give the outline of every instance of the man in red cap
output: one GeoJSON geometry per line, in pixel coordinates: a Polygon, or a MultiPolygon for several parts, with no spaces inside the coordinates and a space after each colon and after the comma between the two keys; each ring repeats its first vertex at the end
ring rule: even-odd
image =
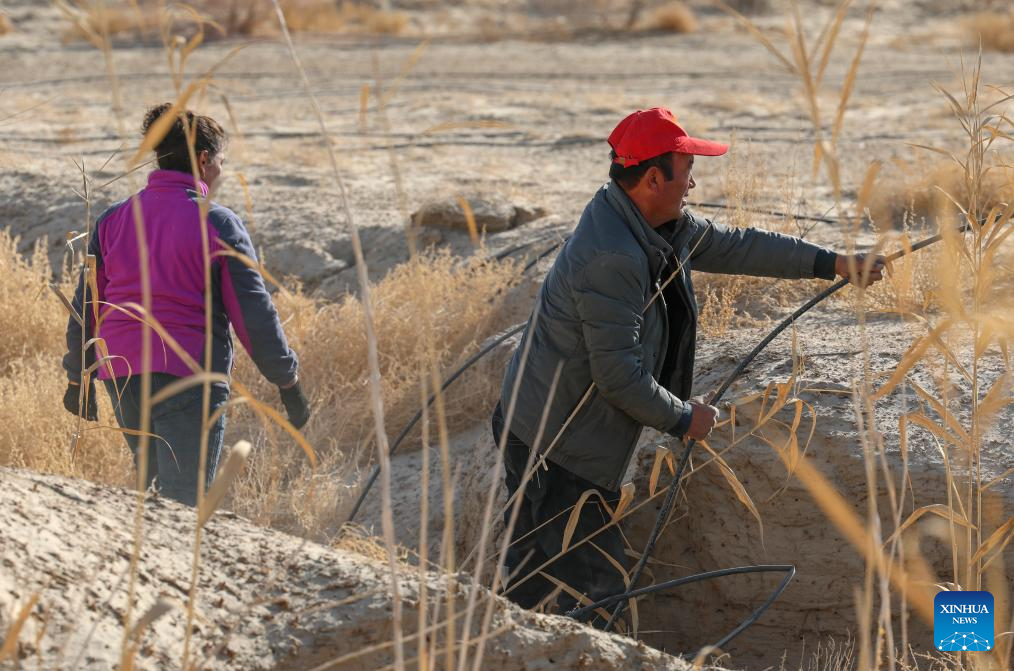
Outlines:
{"type": "MultiPolygon", "coordinates": [[[[618,501],[620,485],[645,425],[678,438],[704,439],[716,424],[719,410],[691,394],[698,312],[689,270],[785,278],[849,276],[849,258],[800,239],[763,230],[731,228],[714,223],[686,210],[695,156],[718,156],[727,152],[727,145],[688,136],[668,109],[656,108],[630,114],[610,133],[610,182],[597,191],[544,281],[531,319],[508,367],[492,424],[494,437],[505,445],[506,482],[509,495],[525,487],[506,562],[508,597],[526,608],[549,607],[564,612],[579,605],[577,594],[594,601],[626,590],[619,567],[627,567],[623,537],[617,525],[607,526],[618,501]],[[546,462],[525,479],[533,448],[546,462]],[[574,513],[575,504],[588,489],[596,492],[574,513]],[[563,540],[574,515],[576,520],[565,550],[563,540]]],[[[881,279],[883,259],[879,257],[862,281],[867,284],[881,279]]]]}

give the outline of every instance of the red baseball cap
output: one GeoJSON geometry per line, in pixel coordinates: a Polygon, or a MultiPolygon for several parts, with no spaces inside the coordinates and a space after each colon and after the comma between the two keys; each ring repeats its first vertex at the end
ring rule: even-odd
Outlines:
{"type": "Polygon", "coordinates": [[[718,156],[726,153],[728,145],[692,137],[677,123],[674,115],[667,108],[652,108],[644,111],[639,110],[626,117],[617,125],[608,138],[608,142],[617,155],[613,161],[626,167],[637,165],[641,162],[669,152],[708,156],[718,156]]]}

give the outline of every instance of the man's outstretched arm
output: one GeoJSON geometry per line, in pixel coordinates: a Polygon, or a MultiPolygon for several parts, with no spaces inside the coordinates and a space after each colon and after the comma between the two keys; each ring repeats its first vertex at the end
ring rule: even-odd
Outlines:
{"type": "Polygon", "coordinates": [[[818,278],[833,280],[837,276],[850,278],[853,283],[862,283],[865,287],[883,278],[884,257],[875,255],[867,264],[867,254],[844,255],[795,237],[755,228],[736,228],[714,223],[696,216],[687,217],[685,224],[689,230],[689,242],[693,269],[709,272],[795,279],[818,278]]]}

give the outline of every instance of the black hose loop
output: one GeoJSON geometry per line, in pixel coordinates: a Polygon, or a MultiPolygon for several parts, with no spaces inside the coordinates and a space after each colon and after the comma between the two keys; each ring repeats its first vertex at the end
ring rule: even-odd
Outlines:
{"type": "Polygon", "coordinates": [[[671,589],[693,583],[727,576],[751,573],[784,572],[785,577],[764,603],[756,609],[736,627],[710,647],[722,648],[743,631],[756,622],[765,611],[781,596],[796,573],[795,565],[755,565],[717,570],[697,574],[633,590],[624,594],[613,595],[565,613],[580,622],[597,609],[611,605],[619,601],[671,589]]]}

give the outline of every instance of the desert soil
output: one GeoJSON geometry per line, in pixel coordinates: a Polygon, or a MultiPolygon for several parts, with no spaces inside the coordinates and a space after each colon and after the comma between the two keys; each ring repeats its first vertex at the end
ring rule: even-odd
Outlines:
{"type": "MultiPolygon", "coordinates": [[[[607,172],[606,135],[619,119],[636,108],[669,105],[693,133],[733,144],[730,157],[697,161],[694,201],[729,200],[744,180],[755,185],[752,205],[812,215],[828,214],[835,201],[825,178],[810,180],[814,136],[796,80],[728,17],[695,5],[702,29],[692,34],[587,32],[535,40],[515,33],[502,40],[446,29],[422,7],[412,10],[414,30],[437,34],[424,48],[416,35],[388,38],[309,35],[296,39],[338,155],[373,279],[407,258],[405,219],[431,201],[452,202],[459,196],[517,226],[485,237],[489,252],[566,234],[607,172]],[[387,95],[387,132],[374,95],[360,117],[361,87],[377,88],[375,66],[387,95]],[[400,205],[391,162],[399,171],[405,202],[400,205]],[[403,80],[398,75],[415,54],[419,58],[403,80]]],[[[28,2],[6,2],[16,32],[0,39],[0,117],[36,106],[0,125],[0,219],[29,246],[46,235],[54,265],[62,262],[67,232],[84,229],[88,210],[74,191],[81,183],[77,160],[102,183],[119,175],[145,107],[174,96],[161,45],[116,44],[113,59],[125,102],[120,130],[101,53],[81,42],[60,43],[63,21],[54,10],[28,2]]],[[[863,565],[763,441],[752,439],[723,454],[762,512],[763,532],[714,467],[694,472],[684,505],[659,547],[655,580],[746,563],[795,563],[800,573],[777,605],[731,647],[732,664],[756,668],[802,657],[828,636],[840,637],[856,626],[852,587],[862,581],[863,565]]],[[[282,43],[266,38],[254,40],[215,72],[215,87],[198,106],[227,123],[234,136],[219,200],[244,214],[269,269],[327,297],[338,298],[355,284],[349,233],[314,115],[282,43]]],[[[258,587],[232,595],[246,564],[271,584],[252,629],[236,640],[236,654],[274,669],[342,652],[349,631],[355,644],[385,641],[386,596],[374,595],[342,611],[326,607],[360,589],[380,589],[379,573],[351,555],[276,536],[227,517],[211,526],[209,559],[227,567],[221,584],[207,571],[202,596],[209,632],[250,602],[258,587]],[[272,605],[290,593],[315,614],[308,623],[272,605]],[[229,548],[228,538],[241,538],[248,553],[229,548]]],[[[962,56],[967,64],[973,52],[962,30],[963,3],[880,2],[839,143],[847,210],[871,160],[912,160],[917,143],[961,147],[960,128],[931,82],[959,91],[962,56]]],[[[53,606],[54,623],[72,619],[71,604],[94,603],[96,640],[116,622],[113,578],[121,577],[127,560],[115,557],[116,571],[105,571],[100,548],[84,548],[78,535],[57,531],[82,525],[111,534],[127,534],[130,504],[109,490],[6,471],[3,492],[24,491],[0,507],[12,524],[28,516],[57,525],[47,538],[4,539],[3,609],[38,589],[69,590],[84,576],[104,581],[90,593],[79,585],[53,606]],[[79,550],[91,558],[72,574],[60,567],[79,550]]],[[[849,393],[862,370],[861,342],[868,338],[874,375],[889,374],[923,326],[875,314],[861,330],[848,301],[830,301],[796,328],[803,364],[796,392],[815,409],[817,427],[807,452],[862,516],[866,505],[865,469],[849,393]]],[[[728,631],[772,590],[775,578],[735,578],[644,601],[640,615],[646,643],[678,653],[700,648],[728,631]]],[[[456,543],[465,552],[478,541],[478,500],[497,479],[484,415],[452,440],[458,475],[456,543]]],[[[565,655],[571,640],[595,660],[590,668],[610,668],[608,655],[631,655],[651,666],[678,663],[634,644],[498,605],[498,615],[565,655]]],[[[160,526],[183,525],[184,512],[162,503],[152,514],[147,604],[186,583],[187,544],[157,535],[160,526]]],[[[766,331],[760,326],[701,341],[697,390],[711,390],[766,331]]],[[[940,452],[928,435],[916,436],[907,445],[913,481],[905,509],[946,500],[940,452]]],[[[410,450],[394,463],[399,544],[416,545],[420,452],[410,450]]],[[[793,359],[788,335],[776,340],[729,395],[734,400],[791,375],[793,359]]],[[[851,11],[826,74],[826,105],[831,111],[862,30],[863,11],[851,11]]],[[[1014,421],[1009,408],[984,443],[984,469],[994,477],[1014,463],[1009,438],[1014,421]]],[[[896,418],[913,399],[902,391],[885,400],[880,414],[890,466],[900,464],[896,418]]],[[[191,76],[213,67],[242,42],[222,39],[202,46],[187,62],[191,76]]],[[[168,641],[182,625],[176,612],[157,623],[145,659],[174,654],[168,641]]],[[[464,230],[426,228],[422,241],[466,254],[474,249],[464,230]]],[[[984,54],[985,81],[1011,88],[1014,55],[984,54]]],[[[629,476],[643,496],[659,436],[647,435],[629,476]]],[[[92,214],[126,195],[141,182],[128,176],[93,194],[92,214]]],[[[840,250],[849,240],[838,225],[805,223],[807,238],[840,250]]],[[[755,18],[766,34],[785,51],[785,14],[778,9],[755,18]]],[[[628,539],[639,550],[657,510],[649,504],[628,524],[628,539]]],[[[552,258],[542,261],[512,303],[520,320],[526,317],[538,278],[552,258]]],[[[824,3],[804,3],[804,21],[813,35],[832,9],[824,3]]],[[[516,641],[502,657],[504,668],[533,668],[542,648],[511,659],[516,641]]],[[[1004,354],[991,350],[981,373],[991,381],[1005,370],[1004,354]]],[[[772,300],[754,307],[760,320],[783,315],[792,308],[772,300]]],[[[923,548],[936,571],[946,572],[945,558],[931,537],[923,548]]],[[[456,10],[463,22],[498,11],[479,4],[456,10]]],[[[994,488],[1008,512],[1014,503],[1009,477],[994,488]]],[[[97,669],[118,648],[89,647],[97,669]]],[[[433,489],[432,530],[441,528],[439,490],[433,489]]],[[[727,222],[728,211],[702,206],[699,211],[727,222]]],[[[938,383],[927,369],[914,372],[928,388],[938,383]]],[[[732,427],[725,427],[711,445],[728,445],[732,427]]],[[[869,245],[875,232],[864,226],[855,242],[869,245]]],[[[913,638],[926,646],[927,631],[913,624],[913,638]]],[[[360,521],[377,530],[377,518],[360,521]]]]}

